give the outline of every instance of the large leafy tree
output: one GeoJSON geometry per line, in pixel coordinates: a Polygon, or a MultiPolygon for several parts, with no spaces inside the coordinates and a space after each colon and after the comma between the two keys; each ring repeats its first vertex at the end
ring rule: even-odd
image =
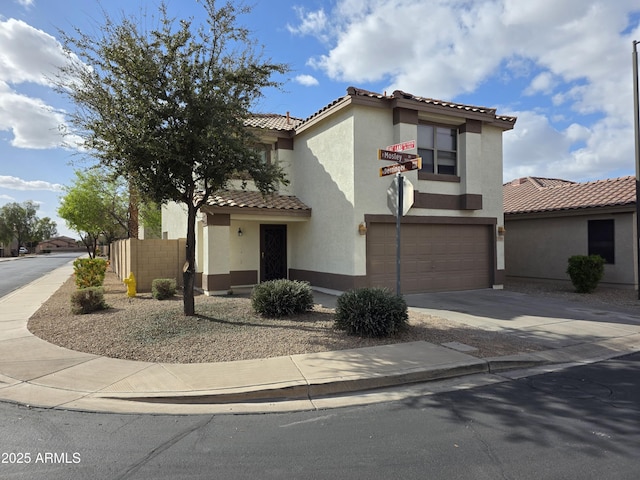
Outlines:
{"type": "Polygon", "coordinates": [[[43,240],[51,237],[57,235],[56,224],[49,217],[39,218],[36,216],[39,206],[31,200],[23,203],[19,203],[15,202],[4,205],[0,210],[0,238],[4,242],[8,242],[17,241],[18,246],[33,246],[43,240]]]}
{"type": "Polygon", "coordinates": [[[62,35],[69,52],[69,64],[61,70],[59,89],[71,98],[77,107],[71,119],[89,150],[102,163],[130,180],[142,194],[159,203],[170,201],[181,202],[187,206],[187,262],[184,273],[184,314],[194,316],[195,246],[195,226],[197,213],[213,193],[224,188],[229,180],[239,173],[247,174],[264,194],[276,191],[279,182],[285,180],[282,170],[275,165],[262,162],[256,147],[258,140],[244,125],[250,110],[265,88],[280,86],[272,77],[287,70],[285,65],[265,60],[246,29],[238,25],[237,16],[249,10],[230,1],[218,8],[215,0],[201,0],[206,14],[206,24],[197,24],[191,19],[177,21],[168,15],[166,4],[161,3],[157,20],[123,18],[118,23],[106,15],[98,37],[75,31],[73,35],[62,35]]]}
{"type": "Polygon", "coordinates": [[[104,236],[107,242],[127,236],[128,217],[127,219],[128,199],[124,193],[126,189],[123,182],[115,180],[98,169],[90,169],[86,171],[77,171],[73,184],[65,187],[65,194],[61,199],[58,213],[66,222],[68,227],[78,232],[90,256],[94,257],[100,237],[104,236]]]}

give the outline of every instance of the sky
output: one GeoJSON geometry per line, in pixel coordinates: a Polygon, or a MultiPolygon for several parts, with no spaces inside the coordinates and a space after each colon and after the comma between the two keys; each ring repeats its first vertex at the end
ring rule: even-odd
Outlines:
{"type": "MultiPolygon", "coordinates": [[[[270,89],[255,107],[254,112],[287,114],[304,119],[345,94],[349,85],[380,93],[401,90],[420,96],[497,109],[498,114],[518,116],[515,128],[504,133],[504,182],[526,175],[584,181],[635,175],[633,110],[632,41],[640,39],[640,2],[634,0],[252,0],[253,11],[238,18],[238,23],[249,28],[255,41],[264,46],[264,57],[289,65],[290,72],[279,78],[284,84],[282,91],[270,89]]],[[[69,140],[74,137],[65,115],[75,107],[52,89],[51,81],[63,61],[59,31],[70,32],[76,28],[85,33],[97,32],[104,19],[103,10],[118,18],[158,12],[158,0],[0,0],[0,205],[30,200],[39,204],[38,217],[51,217],[57,224],[59,234],[79,238],[57,214],[63,186],[71,184],[75,171],[90,164],[69,140]]],[[[166,0],[170,13],[179,18],[203,19],[204,7],[196,0],[166,0]]]]}

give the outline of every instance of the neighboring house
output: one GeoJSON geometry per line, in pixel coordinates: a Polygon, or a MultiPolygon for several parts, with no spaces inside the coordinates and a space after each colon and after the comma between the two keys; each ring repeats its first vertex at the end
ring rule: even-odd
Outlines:
{"type": "MultiPolygon", "coordinates": [[[[417,147],[406,152],[421,154],[423,170],[404,173],[414,186],[414,204],[402,221],[402,293],[501,287],[504,277],[503,222],[502,199],[502,133],[513,128],[517,118],[497,115],[495,109],[444,102],[396,91],[390,95],[374,93],[350,87],[344,95],[305,120],[279,115],[254,115],[247,126],[258,129],[265,146],[265,161],[277,162],[286,171],[290,184],[266,199],[256,191],[228,190],[214,195],[202,210],[197,227],[198,285],[207,293],[224,292],[235,286],[246,286],[277,277],[309,281],[314,288],[342,291],[364,286],[384,286],[396,291],[396,225],[388,206],[387,191],[394,177],[378,175],[380,168],[391,163],[378,160],[378,149],[415,139],[417,147]]],[[[186,216],[184,208],[174,203],[163,207],[162,224],[163,238],[173,239],[186,237],[186,216]]]]}
{"type": "Polygon", "coordinates": [[[635,176],[581,183],[548,178],[528,177],[518,179],[504,185],[505,239],[505,257],[508,276],[537,279],[570,280],[566,272],[569,256],[598,254],[606,258],[605,271],[602,283],[632,289],[635,285],[634,219],[636,194],[635,189],[635,176]]]}
{"type": "Polygon", "coordinates": [[[59,237],[54,237],[39,243],[36,248],[36,253],[50,252],[75,251],[79,250],[78,242],[74,239],[69,237],[63,236],[57,236],[59,237]]]}

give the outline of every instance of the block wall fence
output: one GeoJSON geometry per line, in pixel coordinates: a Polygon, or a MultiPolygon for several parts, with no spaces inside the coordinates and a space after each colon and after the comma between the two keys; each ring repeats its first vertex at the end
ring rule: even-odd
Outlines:
{"type": "Polygon", "coordinates": [[[110,256],[111,268],[121,281],[133,271],[137,284],[137,291],[142,292],[150,292],[152,281],[159,278],[174,278],[179,286],[183,284],[182,270],[186,260],[186,239],[169,240],[157,239],[124,239],[112,243],[110,256]]]}

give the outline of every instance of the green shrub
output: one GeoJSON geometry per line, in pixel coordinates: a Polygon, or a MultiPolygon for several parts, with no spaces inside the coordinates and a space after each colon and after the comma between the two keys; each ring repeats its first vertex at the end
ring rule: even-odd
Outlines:
{"type": "Polygon", "coordinates": [[[593,292],[602,278],[604,273],[604,258],[598,255],[592,255],[588,256],[580,255],[569,257],[568,264],[567,273],[578,293],[589,293],[593,292]]]}
{"type": "Polygon", "coordinates": [[[306,282],[282,279],[264,282],[255,286],[252,291],[251,298],[252,306],[255,312],[266,317],[273,317],[286,316],[311,310],[313,307],[313,294],[309,284],[306,282]]]}
{"type": "Polygon", "coordinates": [[[104,299],[104,289],[101,287],[90,287],[79,289],[73,292],[71,298],[71,309],[73,314],[87,314],[99,310],[106,309],[108,307],[104,299]]]}
{"type": "Polygon", "coordinates": [[[152,297],[158,300],[163,300],[171,297],[176,294],[176,280],[172,278],[163,278],[161,279],[154,279],[152,282],[152,297]]]}
{"type": "Polygon", "coordinates": [[[76,285],[79,289],[91,287],[99,287],[103,285],[104,280],[108,264],[106,260],[101,258],[79,258],[73,262],[75,277],[75,281],[76,285]]]}
{"type": "Polygon", "coordinates": [[[361,288],[344,293],[337,299],[335,328],[346,331],[349,335],[356,335],[364,337],[384,337],[394,335],[407,326],[408,322],[408,316],[407,305],[404,299],[383,288],[361,288]]]}

